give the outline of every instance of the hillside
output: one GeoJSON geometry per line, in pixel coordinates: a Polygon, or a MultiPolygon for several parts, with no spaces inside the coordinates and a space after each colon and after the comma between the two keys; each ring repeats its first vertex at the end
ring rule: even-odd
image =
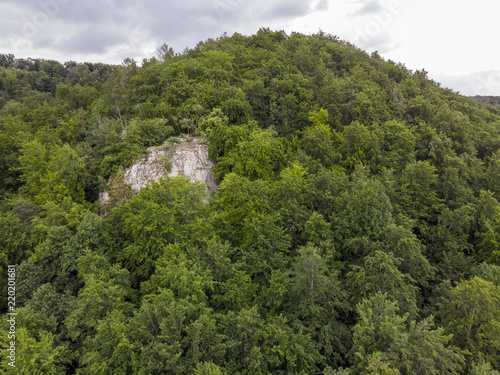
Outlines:
{"type": "MultiPolygon", "coordinates": [[[[167,53],[138,63],[127,58],[121,66],[20,58],[0,54],[0,220],[1,282],[7,286],[15,264],[15,358],[17,370],[32,374],[415,374],[499,374],[500,367],[500,117],[499,107],[454,93],[428,78],[425,70],[414,71],[326,34],[307,35],[262,29],[252,37],[237,34],[203,42],[180,54],[167,53]],[[161,150],[194,133],[206,144],[218,185],[211,197],[205,184],[180,175],[167,176],[172,160],[160,157],[164,176],[137,191],[126,177],[151,150],[161,150]],[[101,215],[99,194],[111,193],[101,215]]],[[[11,371],[8,341],[3,339],[2,371],[11,371]]],[[[12,327],[4,318],[0,329],[6,338],[12,327]]],[[[0,303],[4,312],[13,307],[5,297],[0,303]]]]}

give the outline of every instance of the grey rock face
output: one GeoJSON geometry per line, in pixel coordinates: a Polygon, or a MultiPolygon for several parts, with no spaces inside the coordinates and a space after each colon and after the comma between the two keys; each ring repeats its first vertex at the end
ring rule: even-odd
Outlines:
{"type": "MultiPolygon", "coordinates": [[[[215,164],[208,158],[208,146],[206,141],[200,138],[193,138],[180,138],[177,143],[171,142],[167,142],[160,146],[156,147],[152,147],[148,149],[148,154],[137,159],[135,163],[129,168],[124,171],[126,182],[132,185],[133,189],[139,192],[151,179],[155,181],[162,177],[173,177],[179,175],[184,175],[189,177],[194,181],[199,181],[205,183],[209,191],[213,192],[217,186],[212,173],[212,168],[215,164]]],[[[99,197],[102,206],[109,198],[107,192],[101,192],[99,197]]]]}

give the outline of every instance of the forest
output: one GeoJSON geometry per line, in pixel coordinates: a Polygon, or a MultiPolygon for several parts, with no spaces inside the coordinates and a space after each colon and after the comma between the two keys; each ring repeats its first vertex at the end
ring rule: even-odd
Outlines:
{"type": "Polygon", "coordinates": [[[355,375],[360,374],[500,374],[500,108],[496,99],[465,97],[430,79],[424,69],[415,71],[321,31],[312,35],[262,29],[250,37],[237,34],[204,41],[177,54],[166,43],[158,49],[158,55],[139,62],[127,58],[121,65],[67,62],[0,54],[0,287],[1,374],[193,374],[198,375],[273,374],[355,375]],[[194,132],[207,141],[218,187],[213,193],[184,176],[161,178],[136,193],[118,176],[148,149],[194,132]],[[112,188],[114,196],[104,211],[99,202],[99,192],[112,188]],[[15,280],[15,293],[6,293],[15,280]]]}

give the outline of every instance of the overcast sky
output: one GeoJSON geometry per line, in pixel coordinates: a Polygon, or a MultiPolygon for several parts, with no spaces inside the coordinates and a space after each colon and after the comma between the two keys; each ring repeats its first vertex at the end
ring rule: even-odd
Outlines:
{"type": "Polygon", "coordinates": [[[12,53],[19,57],[32,57],[65,61],[120,63],[129,56],[139,62],[156,55],[156,48],[165,42],[179,53],[187,47],[192,48],[200,41],[221,36],[225,31],[229,36],[236,32],[246,35],[254,34],[262,27],[289,32],[316,33],[319,29],[348,41],[369,52],[378,51],[383,58],[404,63],[409,70],[424,69],[429,72],[429,77],[447,87],[466,95],[500,95],[500,52],[497,39],[500,34],[498,18],[500,7],[498,0],[294,0],[145,0],[141,1],[121,0],[0,0],[0,53],[12,53]]]}

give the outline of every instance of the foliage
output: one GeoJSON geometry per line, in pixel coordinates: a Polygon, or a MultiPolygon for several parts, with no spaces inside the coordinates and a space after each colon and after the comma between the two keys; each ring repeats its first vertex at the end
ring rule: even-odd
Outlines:
{"type": "MultiPolygon", "coordinates": [[[[17,360],[19,373],[48,374],[447,374],[497,374],[500,369],[500,292],[500,112],[496,98],[466,98],[428,79],[425,71],[412,71],[375,53],[369,55],[347,42],[321,31],[312,35],[262,29],[252,36],[228,35],[198,43],[196,47],[177,54],[165,43],[157,49],[158,56],[144,59],[141,64],[127,58],[120,66],[0,56],[0,282],[6,287],[16,268],[17,360]],[[123,171],[152,146],[166,145],[161,165],[169,171],[168,145],[181,138],[204,137],[219,185],[213,192],[181,175],[151,182],[139,192],[133,190],[123,171]],[[99,201],[107,191],[108,201],[99,201]]],[[[9,328],[5,319],[0,324],[0,333],[5,339],[9,328]]],[[[10,371],[4,354],[0,372],[10,371]]],[[[0,303],[3,313],[8,307],[5,297],[0,303]]]]}
{"type": "Polygon", "coordinates": [[[500,306],[500,292],[499,287],[476,276],[473,279],[459,283],[455,288],[451,289],[446,297],[447,303],[444,312],[444,323],[447,331],[454,333],[454,344],[468,350],[472,359],[481,358],[491,363],[496,369],[500,360],[500,343],[499,339],[500,335],[500,324],[497,313],[500,306]]]}

